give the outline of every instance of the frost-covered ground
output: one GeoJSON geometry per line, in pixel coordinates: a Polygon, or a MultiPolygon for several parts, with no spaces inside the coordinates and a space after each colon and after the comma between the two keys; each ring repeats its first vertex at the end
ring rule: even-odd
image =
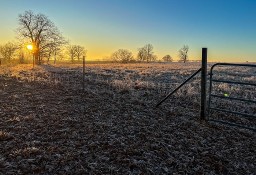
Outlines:
{"type": "MultiPolygon", "coordinates": [[[[31,65],[19,65],[12,67],[0,66],[0,173],[7,174],[144,174],[254,174],[256,170],[256,134],[249,130],[199,121],[200,97],[200,77],[198,76],[180,90],[158,108],[154,108],[157,102],[165,96],[200,67],[200,63],[172,63],[168,64],[160,63],[152,64],[92,64],[86,65],[85,74],[85,90],[82,92],[82,65],[63,65],[51,66],[47,65],[37,66],[33,71],[31,65]]],[[[226,94],[230,96],[245,97],[252,100],[256,100],[255,87],[246,87],[216,83],[213,90],[214,94],[226,94]]],[[[249,82],[256,82],[256,69],[243,69],[231,70],[227,68],[219,68],[216,74],[217,78],[234,79],[249,82]],[[243,74],[251,74],[244,77],[243,74]]],[[[256,111],[255,104],[213,99],[213,105],[220,107],[255,115],[256,111]]],[[[243,119],[225,114],[211,112],[211,117],[241,123],[250,127],[255,127],[255,120],[249,119],[243,119]]]]}

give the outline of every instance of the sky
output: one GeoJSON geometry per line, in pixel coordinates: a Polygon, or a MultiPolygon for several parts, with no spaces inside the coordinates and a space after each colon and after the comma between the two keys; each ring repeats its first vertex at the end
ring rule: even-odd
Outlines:
{"type": "Polygon", "coordinates": [[[70,44],[76,44],[84,46],[87,50],[87,58],[90,60],[99,60],[109,56],[118,49],[127,49],[133,52],[136,57],[137,49],[149,43],[154,46],[154,52],[160,59],[169,53],[176,61],[178,58],[178,50],[185,45],[189,45],[189,51],[188,55],[190,60],[197,60],[201,59],[201,47],[208,47],[208,61],[233,62],[256,62],[256,0],[45,0],[41,1],[29,0],[0,0],[0,19],[1,23],[0,32],[0,45],[10,41],[14,41],[17,35],[15,31],[18,27],[18,15],[23,13],[27,10],[46,15],[58,28],[66,39],[70,40],[70,44]]]}

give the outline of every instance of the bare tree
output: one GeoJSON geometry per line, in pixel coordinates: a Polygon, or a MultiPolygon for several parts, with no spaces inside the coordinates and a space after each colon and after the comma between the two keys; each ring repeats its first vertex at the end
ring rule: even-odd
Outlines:
{"type": "Polygon", "coordinates": [[[79,45],[69,45],[67,48],[68,53],[72,62],[74,62],[76,58],[78,61],[83,57],[81,56],[86,56],[87,51],[86,51],[84,47],[79,45]]]}
{"type": "Polygon", "coordinates": [[[146,59],[146,52],[143,48],[139,48],[138,50],[137,59],[139,61],[145,61],[146,59]]]}
{"type": "Polygon", "coordinates": [[[20,47],[18,55],[19,59],[19,63],[22,64],[25,62],[25,58],[23,49],[21,48],[20,47]]]}
{"type": "Polygon", "coordinates": [[[51,42],[45,43],[42,44],[40,53],[40,57],[46,57],[47,59],[47,63],[49,63],[50,58],[54,57],[54,65],[56,62],[57,56],[63,47],[63,45],[67,44],[68,42],[61,36],[53,36],[51,40],[51,42]]]}
{"type": "Polygon", "coordinates": [[[76,55],[76,46],[74,45],[69,45],[67,48],[68,53],[72,62],[74,62],[76,55]]]}
{"type": "Polygon", "coordinates": [[[0,46],[0,53],[2,56],[4,61],[10,62],[13,57],[15,52],[18,48],[18,46],[13,43],[9,42],[5,44],[0,46]]]}
{"type": "Polygon", "coordinates": [[[188,53],[189,47],[186,45],[184,45],[179,51],[179,55],[180,61],[184,62],[185,63],[188,59],[188,53]]]}
{"type": "Polygon", "coordinates": [[[169,55],[165,55],[162,59],[164,60],[162,61],[168,62],[172,62],[173,60],[171,56],[169,55]]]}
{"type": "Polygon", "coordinates": [[[152,44],[148,44],[143,47],[138,49],[137,59],[140,61],[144,61],[148,62],[155,61],[157,58],[156,54],[155,56],[153,50],[153,46],[152,44]]]}
{"type": "Polygon", "coordinates": [[[78,60],[79,61],[81,57],[82,56],[86,54],[86,51],[84,47],[79,45],[75,45],[75,48],[76,56],[78,60]]]}
{"type": "Polygon", "coordinates": [[[57,55],[61,57],[62,56],[61,49],[60,47],[54,47],[54,51],[53,49],[54,55],[54,64],[56,64],[57,59],[57,55]]]}
{"type": "Polygon", "coordinates": [[[61,50],[61,47],[53,46],[52,47],[48,47],[44,50],[44,54],[42,56],[46,58],[47,58],[47,63],[49,63],[50,59],[52,59],[53,57],[54,61],[54,65],[56,62],[57,56],[61,50]]]}
{"type": "Polygon", "coordinates": [[[132,52],[128,51],[130,50],[122,49],[120,49],[118,50],[111,55],[111,59],[118,62],[127,63],[133,60],[133,56],[132,52]]]}
{"type": "Polygon", "coordinates": [[[64,39],[57,28],[52,21],[48,19],[45,15],[41,14],[35,14],[31,11],[25,11],[25,13],[24,14],[20,14],[18,19],[19,23],[19,27],[17,30],[20,39],[24,41],[33,43],[34,47],[33,53],[35,58],[35,62],[36,64],[40,64],[41,60],[46,54],[50,49],[48,48],[55,46],[59,46],[65,43],[64,39]]]}

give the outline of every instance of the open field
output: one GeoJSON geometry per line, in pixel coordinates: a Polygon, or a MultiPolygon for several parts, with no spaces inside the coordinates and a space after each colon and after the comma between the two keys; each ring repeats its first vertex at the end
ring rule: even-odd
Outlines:
{"type": "MultiPolygon", "coordinates": [[[[256,170],[256,133],[249,130],[199,121],[200,97],[200,77],[198,76],[158,108],[153,107],[164,97],[200,67],[200,63],[172,63],[168,64],[160,63],[152,64],[92,64],[86,65],[85,78],[85,90],[82,92],[82,65],[61,65],[53,66],[47,65],[37,66],[33,71],[31,65],[19,65],[12,67],[0,66],[0,174],[254,174],[256,170]]],[[[215,84],[213,92],[220,94],[227,93],[231,96],[246,97],[256,101],[255,87],[230,86],[226,84],[215,84]]],[[[229,74],[225,74],[228,68],[220,68],[215,76],[221,78],[239,79],[248,82],[256,82],[256,69],[244,69],[233,71],[229,74]],[[244,72],[251,76],[242,76],[244,72]]],[[[220,101],[213,100],[215,106],[221,107],[256,115],[255,105],[224,100],[220,101]]],[[[256,121],[252,119],[241,119],[237,117],[219,113],[211,113],[212,117],[223,118],[252,127],[256,127],[256,121]]]]}

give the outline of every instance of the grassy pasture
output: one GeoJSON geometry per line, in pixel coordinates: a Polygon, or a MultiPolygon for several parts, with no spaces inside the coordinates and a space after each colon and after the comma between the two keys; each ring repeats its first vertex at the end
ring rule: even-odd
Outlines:
{"type": "MultiPolygon", "coordinates": [[[[155,108],[156,103],[181,83],[200,67],[200,63],[165,63],[113,64],[108,63],[104,64],[87,64],[85,71],[85,90],[82,92],[82,66],[78,64],[47,65],[37,66],[33,70],[31,65],[1,66],[0,71],[0,173],[9,174],[101,174],[251,174],[255,172],[256,137],[255,133],[249,130],[204,122],[199,120],[200,98],[200,76],[195,77],[191,82],[187,84],[158,108],[155,108]]],[[[215,83],[213,90],[214,94],[226,94],[241,98],[256,99],[256,88],[230,85],[223,83],[215,83]]],[[[215,78],[256,82],[256,74],[255,69],[230,69],[226,67],[221,67],[216,71],[215,78]]],[[[213,99],[213,105],[220,108],[255,114],[256,110],[255,105],[242,102],[232,102],[228,100],[219,100],[213,99]]],[[[222,119],[252,127],[256,126],[256,121],[252,119],[246,119],[221,113],[212,112],[211,117],[222,119]]]]}

